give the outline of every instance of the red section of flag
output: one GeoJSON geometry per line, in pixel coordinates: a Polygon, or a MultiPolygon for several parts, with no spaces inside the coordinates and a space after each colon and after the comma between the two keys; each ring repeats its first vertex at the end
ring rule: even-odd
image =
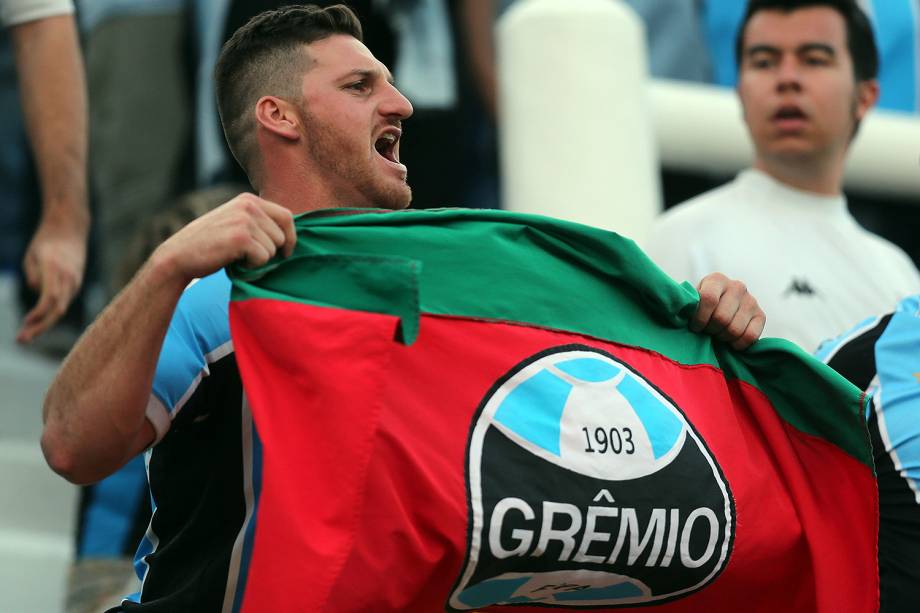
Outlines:
{"type": "Polygon", "coordinates": [[[375,441],[396,318],[380,315],[311,308],[285,302],[253,301],[231,304],[231,324],[239,368],[248,381],[245,390],[263,446],[263,480],[256,518],[257,527],[244,596],[243,611],[261,612],[297,609],[301,604],[318,611],[341,571],[357,533],[361,531],[360,508],[366,491],[367,469],[375,441]]]}
{"type": "MultiPolygon", "coordinates": [[[[231,304],[231,328],[245,387],[263,445],[263,482],[243,607],[245,613],[281,610],[320,611],[442,611],[464,566],[468,529],[466,451],[470,427],[478,407],[497,380],[522,361],[549,348],[578,342],[605,351],[628,363],[675,402],[711,450],[734,494],[736,521],[733,550],[726,568],[712,583],[697,592],[656,608],[665,611],[875,611],[878,597],[876,551],[877,508],[874,477],[866,467],[831,444],[787,427],[760,391],[738,381],[729,382],[712,366],[681,366],[653,352],[527,326],[423,315],[419,337],[411,347],[395,341],[396,321],[394,317],[253,298],[231,304]]],[[[502,606],[494,611],[543,611],[547,608],[502,606]]]]}

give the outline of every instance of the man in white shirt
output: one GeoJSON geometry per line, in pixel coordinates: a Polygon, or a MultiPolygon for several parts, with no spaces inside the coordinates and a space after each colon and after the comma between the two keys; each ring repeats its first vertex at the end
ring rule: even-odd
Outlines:
{"type": "Polygon", "coordinates": [[[17,336],[19,342],[28,343],[52,326],[64,313],[80,286],[84,271],[89,224],[86,179],[87,137],[87,106],[85,80],[71,0],[0,0],[0,22],[8,29],[14,51],[26,130],[34,158],[41,192],[42,208],[40,223],[28,246],[23,263],[26,282],[39,293],[38,303],[26,314],[17,336]]]}
{"type": "Polygon", "coordinates": [[[841,187],[847,151],[860,122],[879,97],[877,52],[870,24],[854,0],[750,0],[738,37],[739,95],[755,150],[754,168],[743,171],[733,182],[693,199],[667,212],[653,228],[647,252],[663,269],[677,279],[697,279],[713,269],[744,280],[770,317],[764,334],[789,338],[807,350],[920,288],[920,276],[910,260],[899,248],[861,228],[848,212],[841,187]]]}

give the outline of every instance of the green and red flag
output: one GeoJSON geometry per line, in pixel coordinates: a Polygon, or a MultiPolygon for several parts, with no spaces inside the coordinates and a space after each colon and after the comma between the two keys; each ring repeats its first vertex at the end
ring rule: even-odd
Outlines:
{"type": "Polygon", "coordinates": [[[699,297],[689,284],[677,285],[651,263],[632,242],[608,232],[535,216],[489,211],[444,210],[304,216],[297,219],[298,243],[293,256],[256,270],[232,270],[231,330],[248,402],[262,443],[261,478],[242,611],[441,611],[644,610],[652,604],[664,611],[875,611],[878,605],[877,538],[878,502],[864,415],[865,400],[855,388],[789,343],[766,339],[742,354],[686,328],[699,297]]]}

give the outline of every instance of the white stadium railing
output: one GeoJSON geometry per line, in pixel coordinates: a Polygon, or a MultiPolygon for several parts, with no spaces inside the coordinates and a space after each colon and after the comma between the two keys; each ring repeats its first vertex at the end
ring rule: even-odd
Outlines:
{"type": "Polygon", "coordinates": [[[496,29],[503,204],[508,210],[544,214],[613,230],[632,237],[640,237],[661,208],[656,153],[647,93],[645,38],[642,22],[628,6],[608,0],[518,0],[500,19],[496,29]]]}
{"type": "MultiPolygon", "coordinates": [[[[735,92],[731,89],[677,81],[654,79],[649,88],[657,146],[662,166],[673,169],[724,174],[734,173],[750,164],[752,159],[752,148],[741,116],[742,112],[735,92]]],[[[920,198],[920,120],[913,114],[874,110],[864,120],[849,155],[844,186],[869,194],[899,198],[920,198]]]]}

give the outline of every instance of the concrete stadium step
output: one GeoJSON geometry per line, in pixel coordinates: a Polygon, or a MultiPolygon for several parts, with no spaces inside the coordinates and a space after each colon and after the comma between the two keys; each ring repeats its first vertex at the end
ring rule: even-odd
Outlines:
{"type": "Polygon", "coordinates": [[[1,441],[0,446],[0,491],[7,493],[0,498],[0,531],[33,533],[44,536],[70,539],[73,533],[77,488],[56,475],[47,467],[37,443],[10,441],[1,441]]]}
{"type": "Polygon", "coordinates": [[[0,442],[10,440],[32,441],[37,445],[40,436],[42,424],[41,414],[44,394],[58,367],[57,362],[42,358],[19,348],[0,345],[0,410],[0,442]]]}
{"type": "Polygon", "coordinates": [[[8,441],[0,442],[0,491],[6,492],[0,499],[0,612],[9,613],[56,612],[62,610],[67,572],[73,553],[73,532],[77,489],[57,476],[47,466],[36,442],[8,441]]]}
{"type": "Polygon", "coordinates": [[[63,609],[67,573],[72,555],[71,542],[56,535],[51,536],[38,533],[27,533],[0,529],[0,611],[7,613],[57,613],[63,609]]]}
{"type": "Polygon", "coordinates": [[[15,297],[15,284],[9,275],[0,275],[0,441],[17,440],[38,441],[41,430],[41,408],[44,394],[58,367],[57,361],[15,345],[15,328],[19,325],[15,297]]]}

